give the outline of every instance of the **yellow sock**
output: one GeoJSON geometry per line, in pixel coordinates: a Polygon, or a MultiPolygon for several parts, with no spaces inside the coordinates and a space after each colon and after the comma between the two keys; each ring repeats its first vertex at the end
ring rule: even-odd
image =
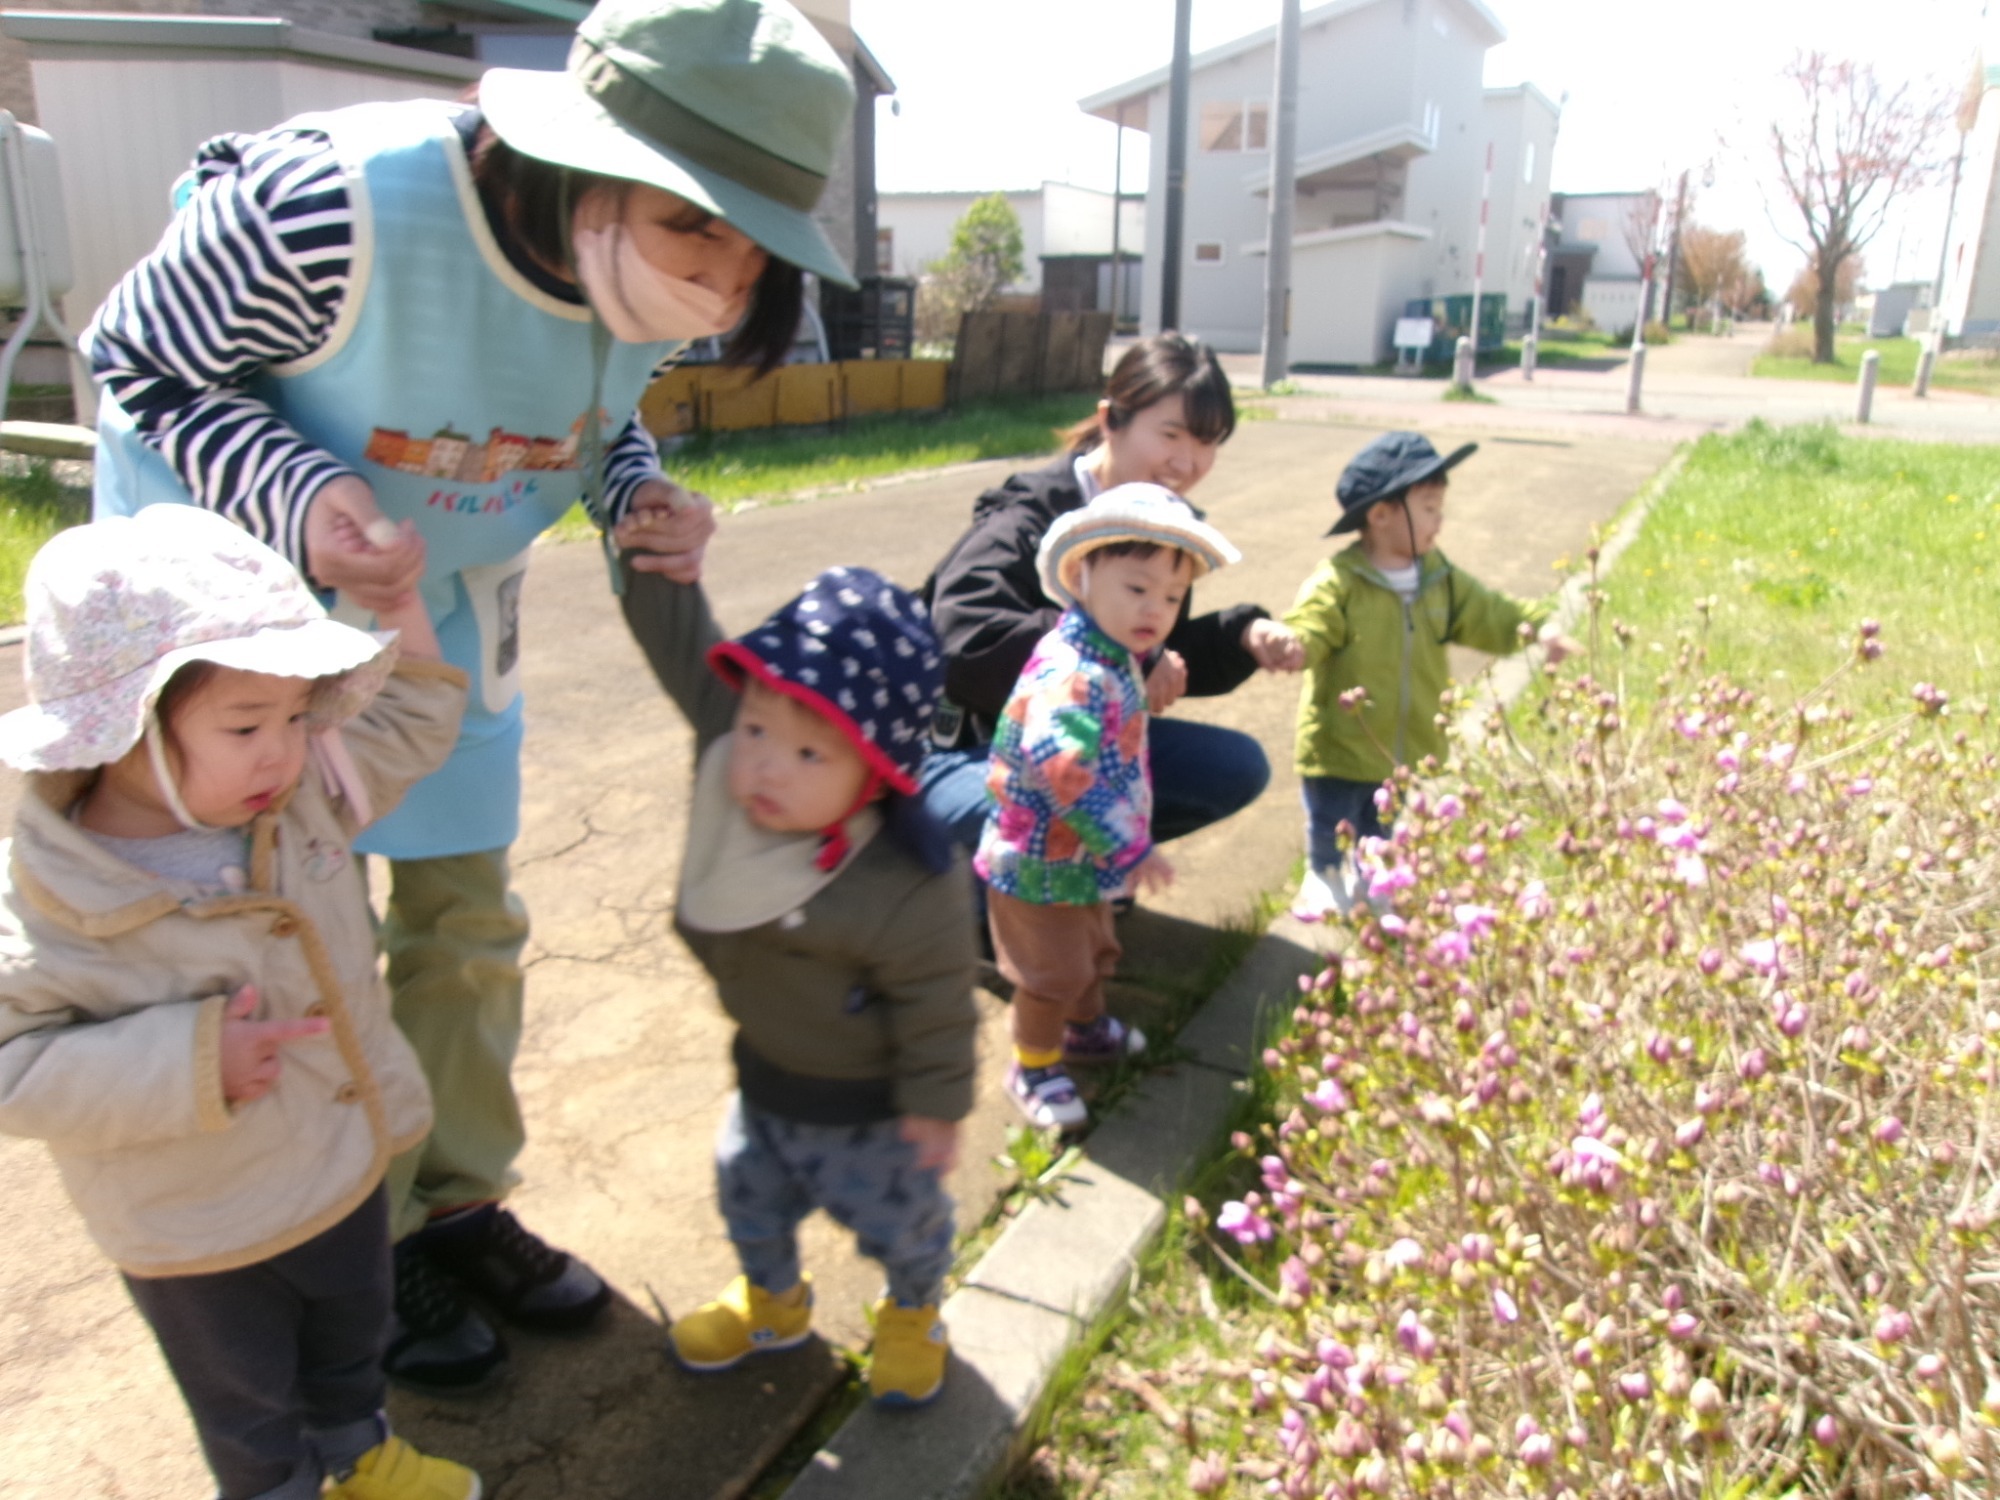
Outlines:
{"type": "Polygon", "coordinates": [[[1044,1050],[1032,1049],[1016,1044],[1015,1050],[1017,1059],[1023,1068],[1044,1068],[1052,1066],[1061,1061],[1062,1053],[1060,1047],[1044,1050]]]}

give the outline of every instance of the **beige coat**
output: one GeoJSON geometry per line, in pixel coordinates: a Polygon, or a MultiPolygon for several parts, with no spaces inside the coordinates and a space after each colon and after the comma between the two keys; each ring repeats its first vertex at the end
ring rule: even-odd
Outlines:
{"type": "Polygon", "coordinates": [[[392,1023],[353,835],[444,760],[456,740],[467,684],[459,669],[433,662],[403,661],[368,711],[337,732],[346,757],[314,755],[296,791],[253,823],[247,891],[207,897],[125,863],[92,841],[66,816],[93,772],[30,775],[0,884],[0,1131],[45,1139],[91,1235],[120,1268],[142,1277],[216,1272],[258,1262],[298,1245],[344,1218],[376,1188],[391,1156],[421,1141],[431,1123],[429,1095],[416,1057],[392,1023]],[[246,983],[258,987],[261,1019],[329,1016],[330,1033],[287,1045],[277,1085],[265,1097],[231,1108],[222,1097],[219,1048],[224,1005],[246,983]]]}

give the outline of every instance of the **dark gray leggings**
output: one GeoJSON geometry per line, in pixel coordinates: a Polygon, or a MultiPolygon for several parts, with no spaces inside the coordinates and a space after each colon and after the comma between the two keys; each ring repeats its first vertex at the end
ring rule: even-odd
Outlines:
{"type": "Polygon", "coordinates": [[[225,1500],[310,1500],[318,1495],[323,1474],[348,1467],[387,1433],[381,1415],[386,1383],[380,1363],[389,1330],[393,1292],[386,1194],[380,1186],[359,1208],[331,1228],[289,1251],[237,1270],[184,1277],[124,1278],[131,1297],[152,1329],[194,1420],[203,1451],[225,1500]]]}

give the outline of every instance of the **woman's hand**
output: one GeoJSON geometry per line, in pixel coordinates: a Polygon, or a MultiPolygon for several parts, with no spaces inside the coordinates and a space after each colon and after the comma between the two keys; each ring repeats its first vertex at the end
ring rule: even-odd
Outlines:
{"type": "Polygon", "coordinates": [[[1260,616],[1250,622],[1241,636],[1242,648],[1253,657],[1261,669],[1274,672],[1296,672],[1303,668],[1305,660],[1304,646],[1296,634],[1280,621],[1260,616]]]}
{"type": "Polygon", "coordinates": [[[917,1148],[916,1167],[941,1173],[949,1172],[958,1162],[959,1123],[955,1121],[912,1115],[902,1115],[898,1122],[899,1134],[903,1140],[917,1148]]]}
{"type": "Polygon", "coordinates": [[[1149,670],[1145,683],[1149,712],[1156,715],[1166,712],[1186,693],[1188,675],[1185,660],[1178,652],[1165,649],[1149,670]]]}
{"type": "Polygon", "coordinates": [[[675,582],[694,583],[700,577],[706,546],[716,529],[714,509],[707,497],[662,480],[648,480],[636,490],[629,514],[614,528],[613,539],[620,550],[637,552],[632,562],[636,571],[663,573],[675,582]]]}
{"type": "Polygon", "coordinates": [[[369,485],[357,476],[343,475],[327,482],[309,499],[305,519],[305,573],[320,587],[341,592],[356,605],[373,613],[394,607],[419,586],[425,566],[425,548],[413,521],[399,526],[382,515],[369,485]]]}
{"type": "Polygon", "coordinates": [[[1131,872],[1126,889],[1135,896],[1164,890],[1173,884],[1175,877],[1173,865],[1154,848],[1131,872]]]}

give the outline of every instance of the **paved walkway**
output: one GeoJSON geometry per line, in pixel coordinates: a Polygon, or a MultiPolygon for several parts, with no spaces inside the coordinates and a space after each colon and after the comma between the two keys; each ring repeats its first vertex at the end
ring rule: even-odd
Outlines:
{"type": "MultiPolygon", "coordinates": [[[[1543,364],[1530,382],[1515,368],[1480,376],[1475,389],[1492,402],[1444,402],[1448,380],[1355,374],[1295,374],[1300,396],[1267,399],[1280,419],[1338,420],[1370,425],[1680,441],[1711,431],[1730,431],[1756,417],[1775,425],[1830,421],[1855,434],[1974,443],[2000,443],[2000,399],[1936,387],[1921,401],[1902,386],[1878,388],[1869,426],[1854,424],[1856,389],[1845,383],[1752,379],[1748,366],[1769,338],[1770,325],[1743,325],[1728,339],[1684,334],[1670,344],[1648,350],[1641,414],[1625,413],[1627,372],[1622,352],[1612,368],[1591,371],[1543,364]]],[[[1233,379],[1254,386],[1261,366],[1254,354],[1222,357],[1233,379]]]]}
{"type": "MultiPolygon", "coordinates": [[[[527,590],[529,727],[524,833],[516,852],[520,887],[534,916],[529,1027],[518,1072],[532,1133],[517,1205],[529,1223],[590,1258],[620,1292],[607,1331],[575,1340],[517,1337],[514,1380],[492,1398],[455,1404],[394,1397],[393,1416],[416,1441],[479,1465],[499,1500],[647,1500],[736,1496],[821,1404],[845,1366],[821,1343],[717,1377],[689,1378],[665,1358],[661,1320],[711,1294],[735,1269],[712,1203],[708,1145],[728,1087],[724,1026],[708,985],[671,934],[669,916],[684,827],[689,737],[653,688],[611,605],[597,549],[573,544],[540,553],[527,590]]],[[[81,1233],[38,1143],[0,1139],[0,1188],[10,1240],[0,1282],[0,1497],[195,1497],[206,1480],[163,1366],[112,1274],[81,1233]]],[[[1256,896],[1290,879],[1300,838],[1288,751],[1295,686],[1263,678],[1226,699],[1189,703],[1187,713],[1257,734],[1280,769],[1266,798],[1229,824],[1174,846],[1182,883],[1122,927],[1129,958],[1115,1004],[1141,1017],[1189,996],[1225,924],[1242,921],[1256,896]]],[[[1455,475],[1447,549],[1486,580],[1525,593],[1548,588],[1553,559],[1574,554],[1665,459],[1673,428],[1528,436],[1489,419],[1484,451],[1455,475]]],[[[747,627],[825,564],[860,560],[914,584],[962,527],[974,494],[1019,464],[999,463],[739,514],[725,521],[708,570],[720,618],[747,627]]],[[[1343,423],[1246,421],[1199,496],[1248,560],[1200,586],[1204,608],[1252,598],[1281,610],[1322,549],[1335,476],[1374,431],[1351,412],[1343,423]]],[[[985,996],[984,1083],[955,1186],[968,1226],[988,1211],[1001,1180],[989,1164],[1012,1121],[995,1085],[1004,1061],[1004,1007],[985,996]]],[[[805,1235],[827,1337],[857,1347],[878,1274],[831,1225],[815,1221],[805,1235]]],[[[0,709],[19,701],[18,646],[0,651],[0,709]]],[[[1431,405],[1423,418],[1487,417],[1502,408],[1431,405]]],[[[0,815],[10,814],[19,780],[0,777],[0,815]]]]}

